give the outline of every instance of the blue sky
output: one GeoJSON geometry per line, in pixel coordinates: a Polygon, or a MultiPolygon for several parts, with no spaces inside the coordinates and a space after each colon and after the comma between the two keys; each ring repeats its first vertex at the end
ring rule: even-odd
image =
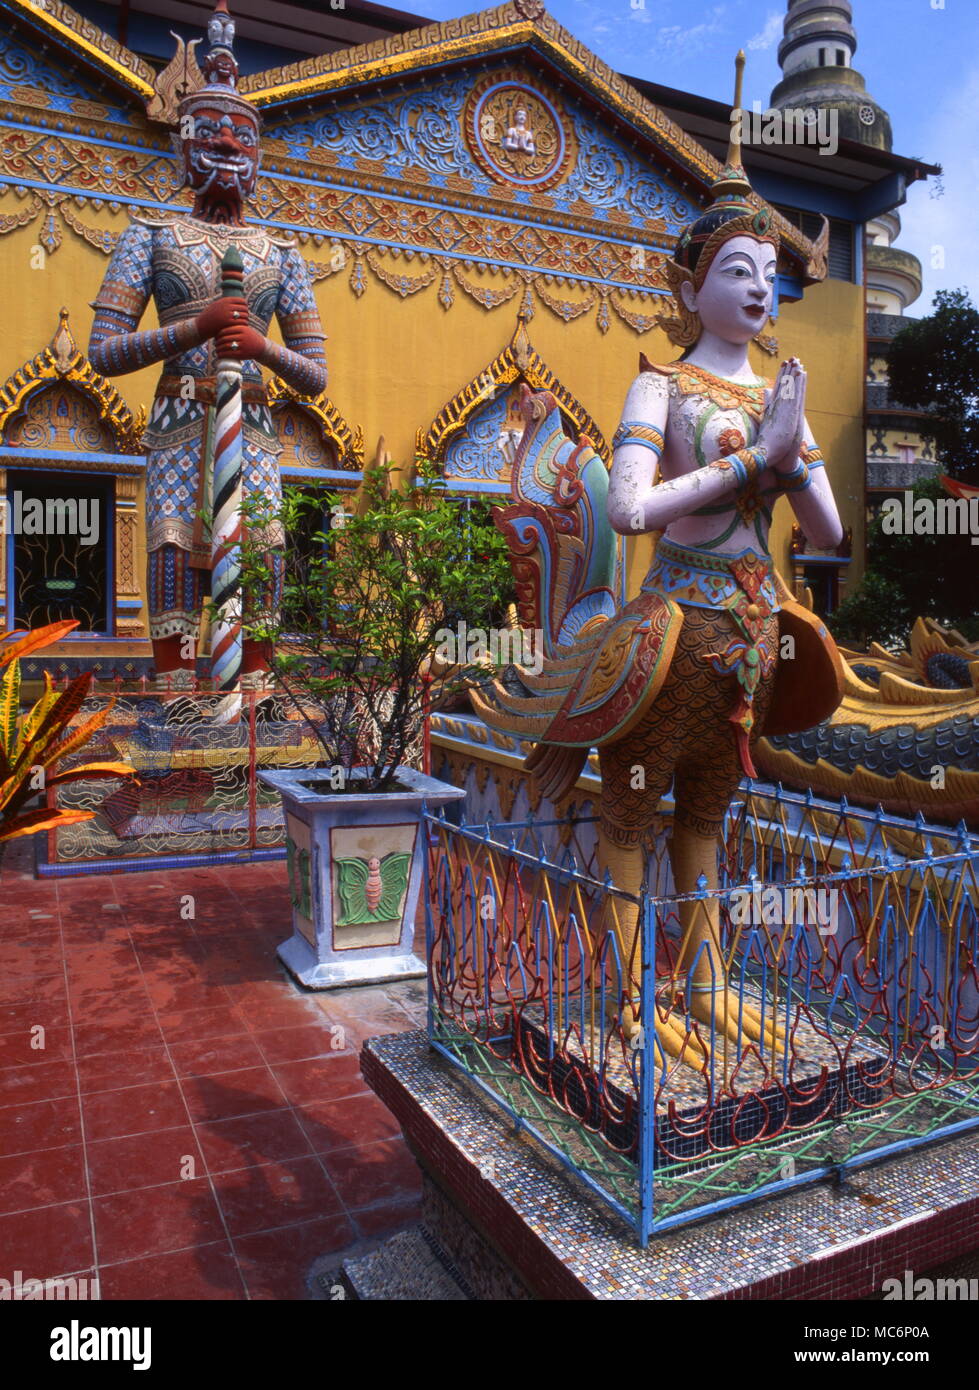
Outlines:
{"type": "MultiPolygon", "coordinates": [[[[852,0],[858,47],[853,64],[866,78],[868,90],[891,115],[896,153],[944,166],[940,189],[934,180],[912,186],[900,211],[903,227],[898,245],[921,258],[925,290],[909,311],[916,316],[928,313],[936,289],[966,287],[979,307],[979,0],[852,0]]],[[[551,15],[618,71],[728,102],[733,92],[733,58],[739,47],[746,48],[745,106],[759,100],[764,107],[780,74],[776,54],[787,6],[784,0],[645,0],[641,10],[627,0],[544,0],[551,15]]],[[[469,0],[418,0],[416,11],[432,19],[459,17],[482,7],[469,0]]]]}

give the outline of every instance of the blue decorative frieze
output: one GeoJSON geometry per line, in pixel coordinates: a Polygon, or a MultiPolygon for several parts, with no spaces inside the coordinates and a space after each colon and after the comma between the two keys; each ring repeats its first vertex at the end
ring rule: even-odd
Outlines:
{"type": "Polygon", "coordinates": [[[592,116],[569,104],[578,148],[578,157],[560,192],[570,205],[576,198],[588,203],[597,212],[618,209],[632,213],[636,222],[646,219],[660,219],[679,232],[681,228],[699,215],[699,210],[651,169],[650,165],[619,145],[595,121],[592,116]]]}
{"type": "MultiPolygon", "coordinates": [[[[411,165],[429,174],[429,188],[446,187],[451,176],[466,178],[475,192],[490,195],[500,190],[500,182],[489,179],[466,143],[464,114],[475,80],[470,73],[447,77],[437,90],[418,90],[394,97],[386,97],[321,116],[270,124],[267,136],[285,143],[289,157],[305,160],[316,147],[331,152],[342,168],[353,168],[358,158],[383,163],[386,175],[396,177],[411,165]]],[[[561,120],[567,124],[566,135],[575,153],[562,179],[549,194],[559,207],[572,213],[588,210],[597,217],[614,210],[630,213],[637,228],[646,218],[665,222],[670,236],[697,215],[698,209],[646,163],[613,138],[592,113],[565,96],[561,120]]],[[[522,202],[533,202],[532,194],[515,178],[511,181],[522,202]]],[[[495,141],[506,137],[499,119],[490,129],[495,141]]],[[[513,82],[511,106],[516,104],[520,88],[513,82]]],[[[486,132],[479,132],[479,139],[486,145],[486,132]]],[[[527,84],[528,96],[535,90],[527,84]]]]}
{"type": "Polygon", "coordinates": [[[290,157],[304,159],[311,147],[323,148],[349,161],[359,158],[388,162],[399,171],[408,163],[437,174],[457,173],[467,177],[481,175],[464,143],[459,117],[471,81],[463,75],[446,81],[438,91],[421,90],[396,98],[388,98],[319,116],[267,127],[267,136],[286,143],[290,157]]]}
{"type": "Polygon", "coordinates": [[[39,55],[20,45],[8,34],[0,34],[0,100],[20,100],[26,87],[32,92],[32,104],[39,98],[45,101],[48,110],[72,114],[76,112],[75,101],[97,102],[104,110],[106,120],[127,121],[131,118],[131,112],[125,108],[106,105],[104,95],[85,85],[75,76],[55,66],[39,55]]]}

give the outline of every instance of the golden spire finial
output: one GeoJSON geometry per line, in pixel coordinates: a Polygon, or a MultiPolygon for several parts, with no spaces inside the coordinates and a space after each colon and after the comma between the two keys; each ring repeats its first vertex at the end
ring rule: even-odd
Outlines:
{"type": "Polygon", "coordinates": [[[517,325],[510,341],[510,346],[517,364],[521,371],[525,371],[534,352],[529,335],[525,316],[521,311],[518,315],[517,325]]]}
{"type": "Polygon", "coordinates": [[[68,372],[75,358],[78,350],[69,325],[69,311],[67,307],[62,307],[59,312],[59,324],[49,346],[57,369],[62,375],[68,372]]]}
{"type": "Polygon", "coordinates": [[[741,108],[744,70],[746,61],[744,49],[738,52],[735,60],[736,72],[734,104],[731,114],[731,125],[728,149],[724,168],[712,189],[715,202],[721,200],[729,202],[733,199],[743,202],[751,193],[751,188],[742,164],[741,147],[742,112],[741,108]]]}
{"type": "Polygon", "coordinates": [[[735,60],[736,71],[734,100],[731,116],[731,126],[726,165],[737,168],[741,163],[741,121],[743,78],[746,61],[745,51],[740,49],[735,60]]]}

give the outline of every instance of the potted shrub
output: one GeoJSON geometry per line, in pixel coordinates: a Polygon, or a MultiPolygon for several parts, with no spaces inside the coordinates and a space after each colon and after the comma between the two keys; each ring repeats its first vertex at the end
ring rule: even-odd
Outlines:
{"type": "MultiPolygon", "coordinates": [[[[421,734],[432,680],[432,658],[467,633],[477,635],[473,650],[484,659],[478,639],[499,615],[512,584],[504,540],[494,529],[469,526],[466,507],[450,499],[428,465],[420,462],[413,477],[396,487],[382,468],[369,469],[356,503],[308,486],[286,486],[281,506],[272,517],[259,497],[245,503],[241,558],[243,626],[249,636],[265,643],[278,699],[291,702],[315,733],[323,755],[316,768],[259,771],[261,782],[280,792],[285,816],[293,931],[278,955],[304,986],[322,988],[424,974],[425,966],[411,950],[424,865],[423,812],[463,798],[464,792],[419,771],[421,734]],[[287,536],[285,574],[275,581],[265,529],[270,523],[287,536]]],[[[468,648],[458,652],[445,690],[487,677],[488,658],[471,665],[468,648]]]]}

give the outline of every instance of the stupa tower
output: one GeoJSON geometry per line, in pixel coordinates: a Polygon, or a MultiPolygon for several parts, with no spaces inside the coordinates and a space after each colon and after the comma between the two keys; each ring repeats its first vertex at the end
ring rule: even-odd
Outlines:
{"type": "Polygon", "coordinates": [[[770,105],[778,109],[832,108],[838,111],[838,135],[889,151],[892,147],[892,134],[889,116],[867,91],[864,76],[852,66],[857,44],[851,0],[788,0],[788,10],[784,23],[784,34],[777,54],[784,77],[771,92],[770,105]]]}

